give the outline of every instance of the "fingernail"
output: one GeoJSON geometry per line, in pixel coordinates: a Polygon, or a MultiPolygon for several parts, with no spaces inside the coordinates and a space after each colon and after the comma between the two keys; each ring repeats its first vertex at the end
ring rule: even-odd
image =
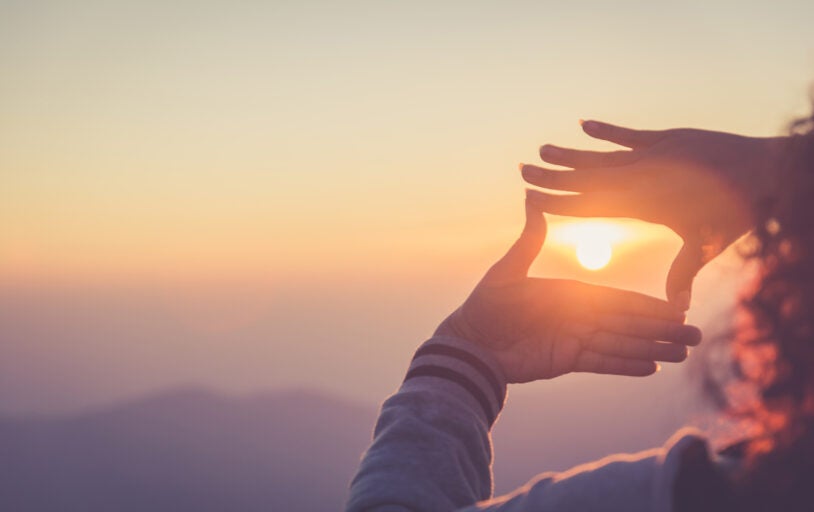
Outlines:
{"type": "Polygon", "coordinates": [[[523,168],[525,164],[523,163],[519,163],[518,166],[518,171],[519,169],[522,173],[523,168]]]}
{"type": "Polygon", "coordinates": [[[662,370],[662,366],[658,363],[656,363],[656,372],[660,372],[662,370]]]}
{"type": "Polygon", "coordinates": [[[676,297],[675,305],[682,311],[687,311],[690,306],[690,291],[681,291],[676,297]]]}
{"type": "Polygon", "coordinates": [[[597,131],[599,128],[599,124],[593,121],[583,121],[582,126],[585,131],[597,131]]]}
{"type": "Polygon", "coordinates": [[[549,145],[545,145],[540,148],[540,152],[541,156],[557,157],[561,154],[561,150],[553,146],[549,145]]]}
{"type": "Polygon", "coordinates": [[[578,120],[580,125],[583,125],[585,121],[585,120],[581,118],[578,120]]]}

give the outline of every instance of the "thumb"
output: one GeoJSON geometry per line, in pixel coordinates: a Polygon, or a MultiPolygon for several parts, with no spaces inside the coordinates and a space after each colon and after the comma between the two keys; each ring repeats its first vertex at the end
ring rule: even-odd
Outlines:
{"type": "Polygon", "coordinates": [[[667,277],[666,290],[668,301],[683,311],[689,310],[691,294],[693,280],[697,274],[704,265],[703,250],[700,242],[692,241],[686,241],[677,255],[672,264],[667,277]]]}
{"type": "Polygon", "coordinates": [[[546,236],[547,226],[541,207],[535,200],[534,191],[527,190],[525,205],[525,226],[519,238],[502,258],[494,266],[492,270],[493,277],[504,278],[510,278],[525,277],[530,267],[542,248],[546,236]]]}

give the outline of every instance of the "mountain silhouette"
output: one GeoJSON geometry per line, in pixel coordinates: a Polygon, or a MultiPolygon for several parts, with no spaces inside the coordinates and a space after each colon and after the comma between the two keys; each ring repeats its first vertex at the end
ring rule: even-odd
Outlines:
{"type": "Polygon", "coordinates": [[[73,416],[0,420],[0,510],[17,511],[214,511],[237,510],[324,511],[340,509],[346,497],[346,490],[361,453],[369,442],[376,410],[310,391],[278,392],[244,398],[232,398],[197,390],[180,390],[73,416]]]}
{"type": "MultiPolygon", "coordinates": [[[[270,392],[244,397],[233,397],[195,389],[179,389],[82,413],[48,417],[0,418],[0,510],[20,512],[171,511],[256,511],[316,512],[340,510],[347,496],[347,488],[372,433],[378,407],[354,403],[323,392],[298,390],[270,392]]],[[[674,401],[679,389],[675,378],[653,378],[645,390],[636,379],[605,381],[598,376],[513,387],[508,405],[495,429],[495,473],[497,493],[507,492],[545,470],[561,470],[617,451],[635,451],[661,444],[688,417],[680,401],[666,407],[665,396],[674,401]]]]}

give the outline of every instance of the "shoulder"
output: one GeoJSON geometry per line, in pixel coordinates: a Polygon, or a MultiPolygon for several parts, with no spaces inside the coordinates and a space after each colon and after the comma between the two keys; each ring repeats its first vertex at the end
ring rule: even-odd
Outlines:
{"type": "Polygon", "coordinates": [[[732,510],[734,504],[730,476],[742,469],[744,450],[748,441],[741,441],[725,448],[712,455],[706,445],[694,444],[688,446],[681,452],[678,468],[673,478],[673,505],[676,512],[692,511],[697,512],[708,510],[732,510]]]}

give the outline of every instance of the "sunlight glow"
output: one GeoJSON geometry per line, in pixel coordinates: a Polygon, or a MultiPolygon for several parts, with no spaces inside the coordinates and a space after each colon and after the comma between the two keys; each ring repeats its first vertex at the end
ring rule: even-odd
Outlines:
{"type": "Polygon", "coordinates": [[[618,224],[605,221],[576,221],[559,224],[553,227],[550,236],[554,241],[567,246],[573,247],[577,261],[585,268],[589,270],[598,270],[604,267],[612,260],[613,246],[621,242],[630,236],[625,227],[618,224]]]}

